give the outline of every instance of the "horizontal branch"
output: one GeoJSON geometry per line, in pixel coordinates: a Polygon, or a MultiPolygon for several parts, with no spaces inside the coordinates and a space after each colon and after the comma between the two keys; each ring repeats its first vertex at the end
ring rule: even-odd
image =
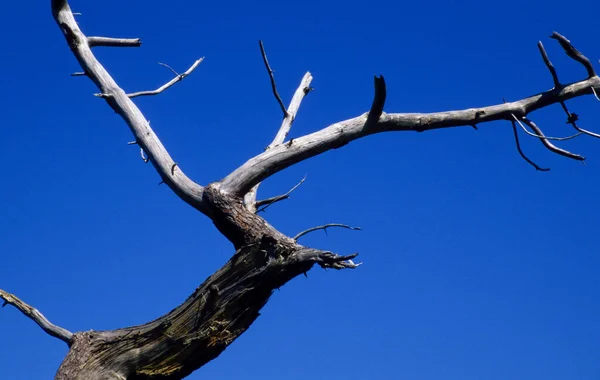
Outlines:
{"type": "Polygon", "coordinates": [[[413,131],[420,132],[438,129],[467,126],[501,120],[512,120],[512,115],[523,116],[553,104],[580,96],[592,94],[592,89],[600,92],[600,77],[593,77],[566,85],[560,88],[544,92],[516,101],[485,107],[434,113],[404,113],[390,114],[382,113],[378,121],[368,128],[365,128],[368,113],[333,124],[326,128],[308,135],[294,139],[293,142],[282,144],[251,159],[222,180],[222,188],[230,193],[241,195],[246,193],[251,187],[278,172],[299,162],[332,149],[338,148],[354,140],[376,133],[399,131],[413,131]]]}
{"type": "Polygon", "coordinates": [[[4,302],[2,306],[11,305],[16,308],[39,325],[46,333],[63,341],[69,345],[71,345],[73,334],[69,331],[53,324],[42,314],[36,309],[21,300],[17,297],[0,289],[0,297],[4,302]]]}
{"type": "Polygon", "coordinates": [[[98,37],[87,37],[89,47],[96,47],[100,46],[109,47],[140,47],[142,43],[140,38],[120,38],[98,37]]]}
{"type": "Polygon", "coordinates": [[[158,63],[168,68],[175,73],[176,77],[162,86],[155,90],[147,91],[143,91],[127,94],[128,98],[133,98],[141,96],[149,96],[156,95],[161,93],[172,86],[176,83],[182,80],[194,71],[198,65],[202,62],[204,58],[200,58],[193,63],[183,74],[179,74],[166,64],[158,63]]]}
{"type": "Polygon", "coordinates": [[[293,237],[293,240],[297,241],[300,237],[307,235],[307,234],[315,231],[322,230],[326,232],[327,228],[335,227],[344,228],[352,230],[361,230],[361,228],[359,227],[353,227],[343,224],[335,223],[331,223],[325,225],[313,227],[303,231],[299,233],[293,237]]]}

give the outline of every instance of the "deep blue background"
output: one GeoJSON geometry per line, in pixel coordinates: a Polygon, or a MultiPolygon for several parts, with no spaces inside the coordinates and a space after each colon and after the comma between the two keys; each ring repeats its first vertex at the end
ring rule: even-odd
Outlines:
{"type": "MultiPolygon", "coordinates": [[[[517,155],[509,123],[500,122],[482,126],[425,133],[392,133],[370,137],[302,163],[265,181],[259,195],[265,197],[285,192],[307,174],[307,181],[289,200],[270,208],[264,217],[289,235],[317,224],[338,222],[361,226],[362,232],[339,230],[309,235],[303,243],[342,253],[360,252],[364,265],[355,271],[334,272],[316,269],[277,291],[253,327],[213,362],[196,372],[190,379],[488,379],[592,380],[600,378],[600,292],[598,236],[600,141],[583,137],[560,145],[589,157],[586,165],[551,154],[536,140],[522,136],[523,148],[541,165],[553,168],[549,173],[537,172],[517,155]]],[[[520,98],[551,88],[552,82],[535,45],[542,38],[563,81],[582,79],[586,72],[547,37],[554,29],[564,34],[596,63],[600,53],[597,29],[600,3],[591,0],[557,1],[428,1],[408,3],[395,1],[214,2],[137,0],[73,1],[72,5],[86,34],[144,38],[141,49],[96,49],[97,55],[126,91],[152,89],[171,79],[171,72],[155,64],[160,60],[183,72],[199,56],[207,57],[194,74],[160,96],[137,101],[161,139],[185,172],[203,185],[219,179],[263,149],[275,134],[281,119],[256,43],[263,38],[284,100],[287,104],[306,69],[313,73],[315,91],[306,98],[290,136],[299,136],[367,111],[372,101],[372,75],[384,73],[388,86],[387,112],[426,112],[482,106],[520,98]]],[[[88,79],[68,76],[79,69],[51,16],[49,2],[10,2],[3,3],[2,22],[0,161],[3,167],[0,191],[0,286],[39,308],[52,321],[73,331],[111,329],[146,322],[172,309],[233,254],[233,249],[206,218],[179,200],[140,159],[125,125],[95,93],[88,79]]],[[[13,308],[0,309],[0,379],[51,379],[68,349],[62,342],[49,337],[13,308]]],[[[530,115],[549,135],[571,134],[559,106],[530,115]]],[[[582,117],[581,126],[600,131],[600,103],[589,97],[568,103],[582,117]]]]}

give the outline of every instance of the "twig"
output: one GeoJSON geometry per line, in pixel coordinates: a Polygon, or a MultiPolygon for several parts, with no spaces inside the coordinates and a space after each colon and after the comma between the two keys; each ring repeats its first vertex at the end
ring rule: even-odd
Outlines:
{"type": "Polygon", "coordinates": [[[292,125],[297,115],[300,105],[304,98],[312,89],[310,85],[313,79],[311,73],[307,72],[303,77],[300,84],[294,94],[278,132],[272,142],[266,149],[269,149],[284,142],[288,135],[292,125]]]}
{"type": "Polygon", "coordinates": [[[544,135],[541,129],[532,121],[525,117],[523,117],[523,121],[531,128],[533,129],[536,134],[541,137],[538,137],[545,147],[553,152],[566,157],[577,160],[581,161],[585,160],[585,157],[578,155],[557,147],[550,142],[544,135]]]}
{"type": "Polygon", "coordinates": [[[518,151],[522,158],[528,162],[530,164],[535,167],[536,170],[541,171],[548,171],[551,169],[547,168],[543,168],[539,167],[536,163],[529,159],[524,153],[521,148],[519,140],[518,133],[516,126],[516,124],[514,120],[510,120],[512,127],[514,135],[516,146],[518,151]]]}
{"type": "Polygon", "coordinates": [[[577,114],[573,113],[570,112],[567,107],[565,102],[560,102],[561,105],[563,109],[567,115],[567,123],[572,125],[574,129],[581,133],[591,136],[591,137],[600,138],[600,134],[597,134],[579,127],[577,124],[578,119],[579,119],[577,114]]]}
{"type": "Polygon", "coordinates": [[[374,88],[375,90],[373,102],[368,115],[366,123],[366,129],[376,124],[383,112],[384,107],[387,95],[386,83],[383,75],[379,76],[380,77],[374,76],[374,88]]]}
{"type": "Polygon", "coordinates": [[[142,43],[140,38],[131,38],[133,39],[120,38],[98,37],[93,36],[91,37],[87,37],[89,47],[97,47],[101,46],[108,47],[140,47],[142,43]]]}
{"type": "MultiPolygon", "coordinates": [[[[295,92],[278,132],[269,146],[267,146],[266,150],[272,149],[283,143],[288,134],[295,119],[303,99],[312,89],[310,86],[312,80],[312,76],[310,72],[307,72],[303,77],[300,84],[295,92]]],[[[253,187],[245,194],[244,199],[245,204],[249,211],[253,212],[257,212],[256,200],[259,183],[253,187]]]]}
{"type": "Polygon", "coordinates": [[[72,342],[73,333],[63,328],[57,326],[48,321],[38,310],[27,304],[15,296],[0,289],[0,299],[4,300],[3,307],[7,305],[12,305],[39,325],[46,333],[63,341],[70,346],[72,342]]]}
{"type": "MultiPolygon", "coordinates": [[[[514,114],[511,114],[515,121],[518,123],[525,133],[533,137],[540,138],[548,140],[560,141],[564,141],[572,139],[577,137],[584,133],[581,132],[577,133],[573,135],[565,137],[552,137],[546,136],[542,134],[538,134],[530,132],[527,129],[521,122],[514,114]]],[[[531,127],[530,123],[532,122],[530,121],[525,121],[527,120],[525,119],[530,120],[525,117],[522,117],[523,121],[531,127]]]]}
{"type": "Polygon", "coordinates": [[[288,113],[284,104],[277,90],[276,81],[275,83],[274,73],[269,64],[265,49],[262,40],[259,40],[259,44],[263,61],[268,72],[270,79],[273,94],[275,97],[281,109],[284,118],[287,117],[288,113]]]}
{"type": "Polygon", "coordinates": [[[84,72],[75,72],[70,75],[74,77],[79,76],[86,76],[86,73],[84,72]]]}
{"type": "Polygon", "coordinates": [[[149,159],[145,156],[144,150],[141,146],[140,148],[140,153],[141,157],[144,162],[144,163],[148,163],[149,159]]]}
{"type": "Polygon", "coordinates": [[[268,207],[275,203],[289,198],[291,193],[299,187],[306,179],[306,174],[303,179],[286,193],[285,194],[269,198],[262,200],[256,201],[255,206],[257,209],[256,213],[260,212],[264,212],[268,207]]]}
{"type": "Polygon", "coordinates": [[[325,225],[314,227],[301,232],[292,238],[297,241],[299,238],[309,233],[319,230],[324,230],[326,233],[326,229],[330,227],[337,227],[344,228],[352,230],[361,230],[361,228],[359,227],[353,227],[343,224],[334,223],[330,223],[325,225]]]}
{"type": "Polygon", "coordinates": [[[567,38],[554,31],[550,38],[556,39],[562,47],[567,55],[584,66],[587,72],[589,78],[596,76],[596,73],[589,59],[586,57],[573,46],[567,38]]]}
{"type": "Polygon", "coordinates": [[[594,87],[591,87],[591,89],[593,93],[593,94],[598,101],[600,101],[600,98],[596,92],[594,87]]]}
{"type": "Polygon", "coordinates": [[[549,59],[546,51],[541,41],[539,41],[538,44],[538,48],[542,56],[542,58],[544,62],[551,74],[553,79],[554,84],[554,88],[557,89],[561,87],[560,81],[559,81],[557,73],[553,65],[549,59]]]}
{"type": "MultiPolygon", "coordinates": [[[[200,58],[193,63],[188,70],[181,74],[177,74],[176,77],[162,86],[155,90],[147,91],[143,91],[127,94],[128,98],[133,98],[141,96],[147,96],[156,95],[161,93],[172,86],[176,83],[182,80],[195,70],[198,65],[202,62],[204,58],[200,58]]],[[[161,65],[167,67],[172,71],[175,72],[174,70],[167,65],[162,63],[158,63],[161,65]]]]}

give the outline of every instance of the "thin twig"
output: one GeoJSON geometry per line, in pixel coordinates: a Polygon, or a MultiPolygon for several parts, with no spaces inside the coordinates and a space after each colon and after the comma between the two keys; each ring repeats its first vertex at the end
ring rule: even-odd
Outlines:
{"type": "Polygon", "coordinates": [[[593,94],[598,101],[600,101],[600,98],[596,92],[595,88],[593,87],[591,87],[591,89],[593,93],[593,94]]]}
{"type": "Polygon", "coordinates": [[[581,133],[588,135],[595,138],[600,138],[600,134],[595,133],[584,129],[579,127],[577,124],[578,119],[579,119],[577,114],[573,113],[570,112],[567,107],[565,101],[561,102],[560,103],[563,109],[567,115],[567,123],[572,125],[574,129],[581,133]]]}
{"type": "Polygon", "coordinates": [[[141,157],[144,162],[144,163],[148,163],[149,160],[145,155],[144,149],[141,146],[140,148],[140,153],[141,157]]]}
{"type": "MultiPolygon", "coordinates": [[[[546,136],[542,134],[538,134],[530,132],[527,129],[521,122],[514,114],[511,114],[515,121],[518,123],[525,133],[533,137],[540,138],[548,140],[560,141],[564,141],[572,139],[577,137],[584,133],[581,132],[577,133],[573,135],[565,137],[552,137],[546,136]]],[[[526,118],[527,117],[523,117],[523,121],[525,122],[526,118]]],[[[528,121],[525,123],[529,125],[528,121]]]]}
{"type": "Polygon", "coordinates": [[[536,170],[541,171],[548,171],[551,169],[547,168],[542,168],[539,166],[534,162],[527,157],[522,150],[520,145],[517,128],[516,129],[516,124],[514,120],[510,120],[512,127],[514,135],[516,146],[519,153],[523,159],[533,166],[536,170]]]}
{"type": "Polygon", "coordinates": [[[73,334],[69,331],[53,324],[36,309],[24,302],[14,295],[6,292],[0,289],[0,299],[4,300],[3,307],[7,305],[12,305],[39,325],[46,333],[63,341],[70,346],[72,342],[73,334]]]}
{"type": "Polygon", "coordinates": [[[84,72],[75,72],[70,75],[74,77],[80,76],[84,76],[88,75],[84,72]]]}
{"type": "Polygon", "coordinates": [[[545,147],[553,152],[566,157],[577,160],[581,161],[585,160],[585,157],[575,154],[563,149],[557,147],[550,142],[544,135],[541,129],[532,121],[525,117],[523,117],[523,121],[532,129],[533,129],[536,134],[542,137],[538,137],[545,147]]]}
{"type": "Polygon", "coordinates": [[[584,66],[587,72],[589,78],[596,76],[596,73],[589,59],[576,49],[570,42],[567,38],[554,31],[550,38],[556,39],[563,48],[566,54],[570,57],[584,66]]]}
{"type": "Polygon", "coordinates": [[[556,70],[553,65],[549,59],[546,51],[541,41],[539,41],[538,44],[538,48],[542,56],[542,58],[544,62],[551,74],[553,79],[554,84],[554,88],[557,89],[561,87],[561,86],[556,70]]]}
{"type": "Polygon", "coordinates": [[[282,195],[277,196],[262,200],[256,201],[255,206],[257,209],[256,213],[260,212],[264,212],[268,207],[275,203],[289,198],[292,192],[298,188],[306,179],[306,174],[303,179],[286,193],[282,195]]]}
{"type": "MultiPolygon", "coordinates": [[[[303,77],[300,84],[294,94],[282,123],[276,135],[271,143],[267,146],[266,150],[272,149],[277,146],[283,143],[289,132],[298,112],[303,99],[312,89],[310,86],[312,80],[312,76],[310,72],[307,72],[303,77]]],[[[246,193],[244,197],[244,201],[246,206],[250,212],[256,212],[257,207],[256,200],[258,188],[261,184],[257,184],[246,193]]]]}
{"type": "Polygon", "coordinates": [[[337,227],[344,228],[352,230],[361,230],[361,228],[359,227],[353,227],[343,224],[335,223],[331,223],[325,225],[314,227],[301,232],[292,238],[297,241],[299,238],[309,233],[319,230],[324,230],[326,233],[326,229],[330,227],[337,227]]]}
{"type": "Polygon", "coordinates": [[[97,47],[101,46],[108,47],[140,47],[142,43],[141,38],[120,38],[98,37],[93,36],[91,37],[87,37],[89,47],[97,47]]]}
{"type": "Polygon", "coordinates": [[[268,72],[270,79],[273,94],[275,97],[281,109],[284,118],[287,117],[288,113],[284,104],[278,92],[274,76],[274,72],[271,68],[269,64],[265,49],[262,40],[259,40],[259,44],[263,61],[268,72]]]}
{"type": "MultiPolygon", "coordinates": [[[[176,83],[182,80],[194,71],[198,65],[202,62],[204,58],[200,58],[194,62],[190,68],[183,73],[176,75],[176,77],[162,86],[155,90],[147,91],[143,91],[127,94],[128,98],[133,98],[141,96],[147,96],[156,95],[161,93],[172,86],[176,83]]],[[[168,67],[171,71],[176,72],[167,65],[163,64],[164,63],[159,63],[160,65],[168,67]]]]}

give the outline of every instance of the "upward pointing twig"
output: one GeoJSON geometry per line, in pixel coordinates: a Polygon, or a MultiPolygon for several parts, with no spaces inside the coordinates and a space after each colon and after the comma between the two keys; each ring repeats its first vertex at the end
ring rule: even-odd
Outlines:
{"type": "Polygon", "coordinates": [[[278,92],[274,76],[274,71],[271,69],[262,40],[259,40],[259,44],[263,61],[268,72],[270,79],[272,90],[275,97],[281,109],[284,119],[288,114],[286,108],[278,92]]]}
{"type": "Polygon", "coordinates": [[[359,227],[353,227],[343,224],[335,223],[331,223],[325,225],[313,227],[297,234],[293,239],[297,241],[299,238],[309,233],[319,230],[324,230],[326,233],[326,229],[330,227],[339,227],[348,229],[353,230],[361,230],[361,228],[359,227]]]}

